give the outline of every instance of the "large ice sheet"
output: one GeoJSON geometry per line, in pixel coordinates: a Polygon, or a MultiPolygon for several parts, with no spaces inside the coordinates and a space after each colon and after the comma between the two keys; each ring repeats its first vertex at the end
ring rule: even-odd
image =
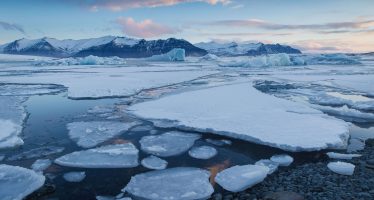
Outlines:
{"type": "Polygon", "coordinates": [[[77,142],[77,145],[86,148],[90,148],[96,146],[96,145],[105,141],[115,136],[120,134],[121,132],[126,131],[132,127],[138,124],[137,122],[128,123],[111,121],[91,121],[89,122],[75,122],[67,124],[67,127],[69,131],[69,135],[71,139],[77,142]]]}
{"type": "Polygon", "coordinates": [[[328,148],[342,148],[346,147],[348,138],[349,125],[343,121],[328,116],[317,110],[311,108],[303,104],[277,98],[273,96],[262,93],[252,87],[252,83],[241,83],[187,92],[169,96],[156,100],[137,104],[129,107],[130,112],[134,113],[135,115],[153,120],[167,119],[173,121],[176,126],[191,128],[201,131],[214,133],[240,139],[267,145],[290,151],[310,151],[328,148]]]}
{"type": "Polygon", "coordinates": [[[200,138],[200,135],[196,134],[185,133],[176,131],[172,131],[159,135],[155,135],[145,136],[141,138],[140,142],[142,150],[148,153],[156,155],[162,157],[166,157],[173,156],[181,154],[185,152],[192,147],[195,141],[200,138]]]}
{"type": "Polygon", "coordinates": [[[209,198],[214,191],[213,188],[209,182],[210,173],[208,171],[197,168],[180,167],[178,168],[174,168],[162,170],[153,171],[140,174],[133,176],[127,186],[122,190],[128,192],[135,197],[154,200],[172,200],[170,199],[186,200],[205,199],[209,198]]]}
{"type": "Polygon", "coordinates": [[[138,156],[139,150],[131,143],[125,143],[127,144],[109,145],[100,147],[92,149],[74,152],[63,156],[56,159],[55,162],[56,163],[63,166],[75,167],[86,168],[129,168],[138,166],[138,156]]]}
{"type": "Polygon", "coordinates": [[[262,182],[266,177],[269,171],[269,168],[264,166],[254,165],[247,165],[239,166],[237,165],[224,170],[218,173],[216,177],[215,176],[215,181],[226,190],[233,192],[239,192],[251,187],[258,183],[262,182]]]}
{"type": "Polygon", "coordinates": [[[39,188],[44,184],[45,180],[44,176],[35,172],[31,170],[20,167],[1,164],[0,167],[0,198],[3,200],[20,200],[33,192],[39,188]]]}

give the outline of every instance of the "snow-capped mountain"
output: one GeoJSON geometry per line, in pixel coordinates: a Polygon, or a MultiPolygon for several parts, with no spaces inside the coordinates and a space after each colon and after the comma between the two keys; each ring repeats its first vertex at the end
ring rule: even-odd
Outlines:
{"type": "Polygon", "coordinates": [[[210,53],[220,56],[251,56],[269,54],[283,53],[292,54],[298,54],[302,52],[297,49],[293,48],[289,46],[277,44],[252,43],[248,42],[240,43],[233,42],[225,43],[220,43],[211,41],[213,42],[205,42],[194,44],[198,47],[206,50],[210,53]]]}
{"type": "Polygon", "coordinates": [[[44,38],[32,40],[24,39],[20,39],[0,46],[0,53],[14,54],[47,56],[56,57],[75,57],[92,55],[99,56],[116,56],[125,58],[144,57],[165,53],[175,48],[184,48],[187,56],[201,56],[207,54],[207,51],[196,47],[187,41],[185,40],[172,38],[165,40],[152,40],[148,41],[143,39],[136,39],[124,37],[108,36],[104,37],[88,39],[74,40],[68,39],[64,40],[60,40],[52,38],[44,38]]]}

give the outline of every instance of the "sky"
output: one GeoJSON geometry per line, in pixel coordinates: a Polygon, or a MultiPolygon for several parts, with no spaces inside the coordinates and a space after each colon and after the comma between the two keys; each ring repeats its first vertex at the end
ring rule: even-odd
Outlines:
{"type": "Polygon", "coordinates": [[[298,48],[305,52],[365,52],[374,51],[374,0],[0,0],[0,44],[6,43],[22,38],[34,39],[44,37],[50,37],[60,39],[78,39],[99,37],[109,35],[151,39],[162,39],[171,37],[182,38],[194,43],[201,42],[216,41],[220,42],[233,41],[242,42],[246,41],[287,44],[298,48]]]}

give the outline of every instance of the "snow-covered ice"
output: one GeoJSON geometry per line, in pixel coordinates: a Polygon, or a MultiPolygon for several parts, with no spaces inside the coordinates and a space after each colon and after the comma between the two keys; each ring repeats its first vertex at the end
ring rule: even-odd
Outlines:
{"type": "Polygon", "coordinates": [[[132,127],[138,124],[137,122],[126,123],[122,122],[108,121],[92,121],[88,122],[75,122],[67,124],[67,128],[69,131],[69,135],[72,140],[76,141],[77,145],[86,148],[90,148],[95,146],[113,137],[118,135],[124,131],[126,131],[132,127]]]}
{"type": "Polygon", "coordinates": [[[344,159],[349,160],[353,158],[361,157],[361,154],[347,154],[332,152],[327,152],[329,153],[325,153],[327,154],[329,158],[336,159],[344,159]]]}
{"type": "Polygon", "coordinates": [[[264,166],[269,168],[269,170],[268,174],[272,174],[273,173],[278,169],[279,163],[273,161],[268,159],[262,159],[258,161],[255,164],[255,165],[264,166]]]}
{"type": "Polygon", "coordinates": [[[168,162],[162,159],[152,155],[147,157],[143,159],[142,158],[141,165],[149,169],[153,169],[158,170],[165,169],[167,167],[168,163],[168,162]]]}
{"type": "Polygon", "coordinates": [[[33,192],[38,189],[44,184],[45,180],[44,176],[31,170],[20,167],[1,164],[0,167],[0,198],[3,200],[20,200],[33,192]]]}
{"type": "Polygon", "coordinates": [[[356,122],[374,122],[374,114],[362,112],[358,110],[350,108],[346,105],[345,105],[341,107],[335,107],[325,106],[313,105],[312,107],[322,111],[328,114],[335,116],[340,117],[347,121],[356,122]]]}
{"type": "Polygon", "coordinates": [[[24,143],[23,140],[17,135],[21,132],[22,128],[20,125],[16,124],[10,120],[6,120],[0,119],[0,150],[1,148],[5,148],[12,147],[21,145],[24,143]]]}
{"type": "Polygon", "coordinates": [[[198,159],[209,159],[217,155],[217,151],[214,147],[208,146],[201,146],[197,147],[194,147],[188,152],[191,157],[198,159]]]}
{"type": "Polygon", "coordinates": [[[190,149],[194,144],[194,142],[200,138],[200,135],[196,134],[187,133],[176,131],[170,131],[172,132],[167,132],[160,135],[154,135],[146,136],[142,137],[140,141],[139,141],[141,145],[141,149],[147,153],[162,157],[166,157],[178,155],[183,153],[190,149]]]}
{"type": "Polygon", "coordinates": [[[269,171],[269,168],[264,166],[254,165],[246,165],[238,166],[238,165],[226,169],[220,172],[216,175],[215,180],[218,184],[226,190],[233,192],[239,192],[251,187],[263,181],[266,177],[269,171]]]}
{"type": "Polygon", "coordinates": [[[228,85],[215,87],[182,93],[168,96],[152,101],[136,104],[128,108],[129,111],[140,117],[152,120],[166,120],[173,121],[173,125],[185,128],[191,128],[203,132],[209,132],[275,147],[290,151],[310,151],[328,148],[346,148],[349,134],[349,124],[341,120],[329,116],[304,104],[277,98],[271,95],[265,94],[253,88],[251,83],[240,83],[238,84],[228,85]]]}
{"type": "Polygon", "coordinates": [[[279,155],[275,155],[270,158],[270,160],[279,164],[279,166],[287,166],[291,165],[294,160],[291,156],[285,154],[281,154],[279,155]]]}
{"type": "Polygon", "coordinates": [[[50,146],[43,146],[45,147],[41,147],[33,149],[8,157],[8,161],[21,160],[35,158],[39,158],[45,156],[56,154],[63,152],[65,148],[64,147],[50,146]]]}
{"type": "Polygon", "coordinates": [[[209,198],[214,191],[212,186],[209,182],[210,173],[208,171],[197,168],[181,167],[176,168],[172,168],[163,170],[158,170],[136,175],[132,177],[130,181],[127,186],[122,190],[128,192],[135,197],[140,198],[155,200],[168,200],[173,199],[184,200],[205,199],[209,198]]]}
{"type": "Polygon", "coordinates": [[[63,175],[63,178],[68,182],[81,182],[86,176],[85,172],[68,172],[63,175]]]}
{"type": "Polygon", "coordinates": [[[185,61],[185,50],[180,48],[175,48],[164,54],[158,55],[154,55],[148,58],[146,58],[146,60],[153,61],[185,61]]]}
{"type": "Polygon", "coordinates": [[[139,150],[131,143],[124,143],[126,144],[109,145],[87,150],[77,151],[63,156],[56,159],[54,163],[64,166],[72,167],[89,168],[129,168],[138,166],[138,156],[139,150]]]}
{"type": "Polygon", "coordinates": [[[32,169],[37,172],[41,172],[48,168],[52,163],[52,161],[48,159],[39,159],[35,161],[31,166],[32,169]]]}
{"type": "Polygon", "coordinates": [[[328,163],[327,167],[332,171],[339,174],[344,175],[353,175],[355,167],[356,166],[350,163],[342,162],[338,161],[336,162],[332,162],[328,163]]]}

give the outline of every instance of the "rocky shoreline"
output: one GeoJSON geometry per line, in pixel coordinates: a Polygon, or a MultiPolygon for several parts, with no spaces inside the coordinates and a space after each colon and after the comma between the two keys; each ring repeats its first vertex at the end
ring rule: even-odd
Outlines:
{"type": "Polygon", "coordinates": [[[333,172],[328,169],[326,165],[334,159],[328,159],[315,163],[310,163],[297,166],[282,167],[276,172],[269,176],[261,183],[242,192],[236,193],[232,193],[226,192],[214,194],[211,199],[215,200],[300,200],[304,199],[311,200],[342,200],[355,199],[370,200],[374,199],[374,139],[366,140],[366,146],[364,150],[360,151],[361,157],[346,161],[355,165],[355,170],[353,176],[340,175],[333,172]]]}

